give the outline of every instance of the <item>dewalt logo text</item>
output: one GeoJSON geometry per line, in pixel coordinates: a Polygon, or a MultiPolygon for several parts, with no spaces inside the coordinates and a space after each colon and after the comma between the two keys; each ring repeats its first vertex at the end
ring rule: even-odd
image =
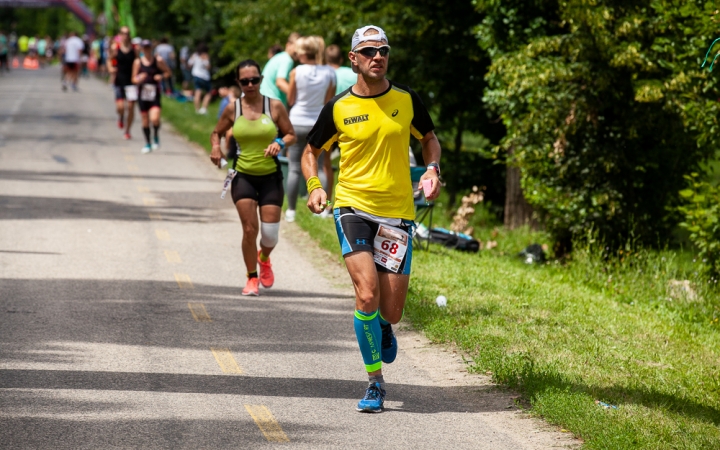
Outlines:
{"type": "Polygon", "coordinates": [[[369,116],[368,114],[364,114],[364,115],[355,116],[346,118],[344,120],[344,124],[347,125],[363,122],[367,121],[369,120],[369,116]]]}

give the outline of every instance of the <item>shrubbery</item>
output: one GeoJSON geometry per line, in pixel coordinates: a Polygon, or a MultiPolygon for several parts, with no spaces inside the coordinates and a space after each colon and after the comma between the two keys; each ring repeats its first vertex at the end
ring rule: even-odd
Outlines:
{"type": "Polygon", "coordinates": [[[690,239],[699,251],[698,257],[700,258],[705,274],[714,282],[720,275],[720,188],[702,180],[696,172],[686,177],[690,185],[687,189],[680,191],[680,195],[686,202],[678,208],[684,217],[684,221],[679,224],[690,232],[690,239]]]}

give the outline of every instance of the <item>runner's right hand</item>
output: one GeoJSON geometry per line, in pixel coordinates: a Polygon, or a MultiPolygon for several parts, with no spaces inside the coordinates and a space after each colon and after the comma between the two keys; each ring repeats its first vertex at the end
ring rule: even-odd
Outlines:
{"type": "Polygon", "coordinates": [[[219,146],[213,146],[212,149],[210,156],[211,161],[219,168],[221,167],[221,160],[224,156],[219,146]]]}
{"type": "Polygon", "coordinates": [[[327,195],[323,188],[317,188],[312,191],[309,196],[308,200],[307,205],[311,212],[315,214],[320,214],[327,206],[327,195]]]}

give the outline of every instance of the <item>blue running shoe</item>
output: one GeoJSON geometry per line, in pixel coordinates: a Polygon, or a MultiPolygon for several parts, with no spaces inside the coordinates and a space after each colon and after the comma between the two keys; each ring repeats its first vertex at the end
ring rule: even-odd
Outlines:
{"type": "Polygon", "coordinates": [[[384,398],[387,393],[381,388],[380,383],[376,382],[369,386],[366,391],[364,398],[360,400],[357,406],[357,411],[362,412],[378,413],[383,411],[384,398]]]}
{"type": "Polygon", "coordinates": [[[381,349],[382,363],[392,363],[396,359],[398,348],[397,340],[390,324],[385,325],[381,325],[382,334],[381,349]]]}

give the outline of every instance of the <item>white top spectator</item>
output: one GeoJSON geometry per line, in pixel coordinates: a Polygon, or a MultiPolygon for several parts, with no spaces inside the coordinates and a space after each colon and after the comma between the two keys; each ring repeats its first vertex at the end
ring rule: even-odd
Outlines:
{"type": "Polygon", "coordinates": [[[65,41],[65,51],[64,58],[65,62],[72,63],[76,63],[80,62],[82,52],[85,46],[84,42],[78,36],[72,36],[65,41]]]}
{"type": "Polygon", "coordinates": [[[295,82],[297,86],[297,96],[296,101],[290,111],[289,117],[292,124],[299,126],[313,126],[315,123],[325,103],[325,95],[330,85],[335,85],[335,71],[331,67],[323,65],[305,64],[295,67],[295,82]]]}
{"type": "Polygon", "coordinates": [[[205,80],[210,80],[211,76],[209,70],[210,60],[202,58],[198,53],[194,53],[188,61],[188,65],[192,66],[192,70],[191,72],[192,76],[205,80]]]}

